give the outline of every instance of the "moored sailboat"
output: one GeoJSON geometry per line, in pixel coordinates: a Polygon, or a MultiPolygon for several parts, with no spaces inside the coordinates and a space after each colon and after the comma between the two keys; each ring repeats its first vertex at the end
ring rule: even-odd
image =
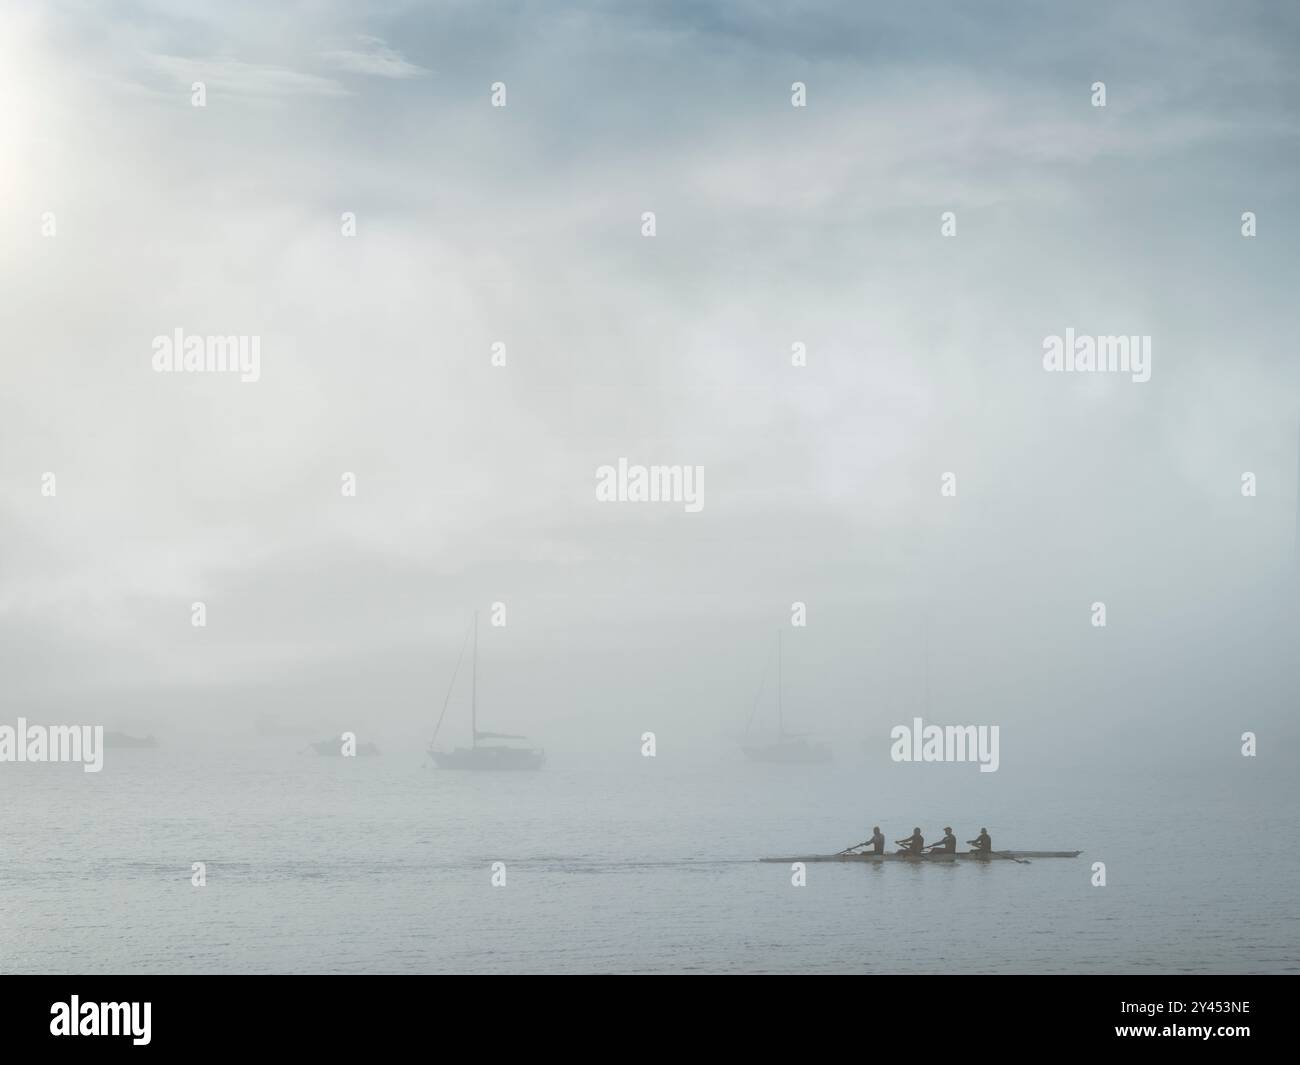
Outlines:
{"type": "Polygon", "coordinates": [[[472,770],[539,770],[545,762],[545,752],[541,748],[533,747],[526,737],[520,735],[480,731],[477,724],[477,670],[478,614],[476,610],[473,625],[474,642],[473,647],[471,691],[471,747],[457,747],[449,751],[436,749],[434,743],[443,721],[463,656],[464,644],[461,651],[428,752],[435,764],[441,769],[472,770]],[[496,742],[480,743],[484,741],[522,741],[524,745],[496,742]]]}
{"type": "Polygon", "coordinates": [[[825,744],[811,743],[806,732],[790,732],[785,729],[783,711],[782,643],[780,630],[778,630],[777,667],[777,719],[778,731],[775,740],[765,743],[751,741],[749,737],[758,703],[757,699],[746,729],[746,740],[741,744],[744,752],[751,761],[786,764],[813,764],[829,762],[831,758],[831,750],[825,744]]]}

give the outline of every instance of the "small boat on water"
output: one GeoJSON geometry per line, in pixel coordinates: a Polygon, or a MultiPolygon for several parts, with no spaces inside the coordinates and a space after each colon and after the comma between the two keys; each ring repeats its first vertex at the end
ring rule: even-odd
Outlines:
{"type": "Polygon", "coordinates": [[[773,857],[759,858],[760,862],[774,863],[813,862],[906,862],[910,863],[968,861],[985,862],[999,860],[1021,861],[1044,858],[1075,858],[1082,851],[999,851],[995,852],[961,852],[951,853],[929,852],[919,855],[899,853],[887,853],[881,854],[856,852],[827,855],[810,855],[787,857],[773,857]]]}
{"type": "MultiPolygon", "coordinates": [[[[340,738],[332,738],[309,744],[318,755],[327,756],[343,756],[343,746],[340,738]]],[[[375,756],[381,754],[378,748],[373,742],[357,743],[355,752],[356,756],[375,756]]]]}
{"type": "Polygon", "coordinates": [[[477,726],[477,701],[476,696],[478,615],[476,610],[473,623],[473,652],[471,690],[471,747],[457,747],[449,751],[434,748],[434,743],[447,709],[464,652],[464,642],[428,752],[437,768],[451,770],[538,770],[546,762],[544,749],[532,746],[528,738],[520,735],[480,731],[477,726]],[[480,743],[484,740],[505,742],[480,743]]]}
{"type": "Polygon", "coordinates": [[[831,751],[826,745],[810,742],[807,733],[787,731],[784,726],[783,705],[782,648],[781,631],[778,630],[777,665],[777,736],[769,742],[756,742],[749,739],[754,717],[762,694],[762,682],[760,682],[759,696],[746,727],[746,738],[742,743],[742,750],[751,761],[782,764],[819,764],[831,761],[831,751]]]}
{"type": "Polygon", "coordinates": [[[103,733],[103,748],[130,749],[158,748],[159,744],[155,737],[151,735],[144,737],[137,737],[121,732],[112,731],[103,733]]]}

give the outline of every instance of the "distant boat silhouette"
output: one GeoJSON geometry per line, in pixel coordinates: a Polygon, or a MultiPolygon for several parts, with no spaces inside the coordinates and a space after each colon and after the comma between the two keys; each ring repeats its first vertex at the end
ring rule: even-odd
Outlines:
{"type": "MultiPolygon", "coordinates": [[[[343,756],[341,738],[332,738],[309,744],[318,754],[324,756],[343,756]]],[[[378,748],[373,742],[357,743],[356,756],[372,756],[381,754],[378,748]]]]}
{"type": "MultiPolygon", "coordinates": [[[[751,761],[785,764],[814,764],[830,762],[832,753],[827,745],[811,743],[806,732],[788,732],[784,725],[783,708],[782,649],[781,630],[778,630],[777,667],[777,736],[772,742],[764,743],[753,742],[749,739],[759,700],[757,698],[746,729],[746,739],[742,744],[743,751],[751,761]]],[[[758,693],[761,699],[762,682],[758,693]]]]}
{"type": "Polygon", "coordinates": [[[155,737],[151,735],[142,738],[133,736],[122,732],[110,731],[103,734],[103,747],[120,749],[127,748],[155,748],[159,746],[158,742],[155,737]]]}
{"type": "Polygon", "coordinates": [[[440,769],[463,770],[538,770],[545,763],[545,752],[541,748],[494,743],[482,744],[479,740],[515,740],[529,742],[526,736],[479,731],[477,725],[476,681],[477,673],[478,614],[476,610],[473,625],[474,640],[471,691],[471,748],[458,747],[450,751],[438,750],[433,746],[445,715],[464,652],[464,642],[428,752],[433,761],[440,769]]]}

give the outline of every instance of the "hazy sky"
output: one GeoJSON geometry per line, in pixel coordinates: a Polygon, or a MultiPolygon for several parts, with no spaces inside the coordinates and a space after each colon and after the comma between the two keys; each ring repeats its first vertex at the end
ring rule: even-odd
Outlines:
{"type": "Polygon", "coordinates": [[[807,602],[809,625],[786,635],[786,707],[797,720],[855,746],[920,712],[927,628],[934,721],[1003,724],[1003,764],[1149,732],[1214,756],[1248,727],[1295,737],[1295,527],[1300,385],[1295,344],[1299,10],[1280,4],[1012,4],[8,3],[0,11],[0,656],[7,705],[167,729],[245,730],[255,712],[412,735],[431,728],[469,614],[504,601],[508,626],[483,629],[480,686],[486,724],[594,750],[650,727],[691,742],[742,728],[789,604],[807,602]],[[706,467],[705,509],[595,502],[595,468],[618,460],[706,467]],[[1152,337],[1152,380],[1043,372],[1043,339],[1066,331],[1152,337]],[[261,379],[153,372],[151,342],[174,331],[261,337],[261,379]],[[191,602],[207,604],[207,628],[191,627],[191,602]],[[1089,624],[1093,601],[1107,603],[1107,628],[1089,624]],[[792,82],[807,83],[807,107],[791,107],[792,82]],[[340,235],[341,213],[356,212],[357,236],[340,235]],[[808,366],[791,367],[792,343],[807,344],[808,366]],[[357,474],[357,498],[340,495],[343,472],[357,474]],[[1243,211],[1256,212],[1258,236],[1241,236],[1243,211]],[[956,212],[957,235],[940,236],[942,212],[956,212]],[[491,107],[492,83],[506,83],[507,107],[491,107]],[[494,341],[507,344],[507,366],[489,364],[494,341]],[[656,212],[657,235],[641,236],[642,212],[656,212]]]}

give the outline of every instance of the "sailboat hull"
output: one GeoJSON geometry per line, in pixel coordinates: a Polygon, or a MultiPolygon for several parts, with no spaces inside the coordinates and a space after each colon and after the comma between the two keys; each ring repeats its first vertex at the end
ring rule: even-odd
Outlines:
{"type": "Polygon", "coordinates": [[[472,748],[457,748],[451,751],[429,751],[430,756],[439,769],[490,771],[516,771],[541,769],[545,761],[545,752],[539,749],[496,746],[477,746],[472,748]]]}
{"type": "Polygon", "coordinates": [[[741,748],[751,761],[780,764],[823,764],[831,761],[831,752],[828,747],[804,743],[779,742],[767,745],[745,745],[741,748]]]}

